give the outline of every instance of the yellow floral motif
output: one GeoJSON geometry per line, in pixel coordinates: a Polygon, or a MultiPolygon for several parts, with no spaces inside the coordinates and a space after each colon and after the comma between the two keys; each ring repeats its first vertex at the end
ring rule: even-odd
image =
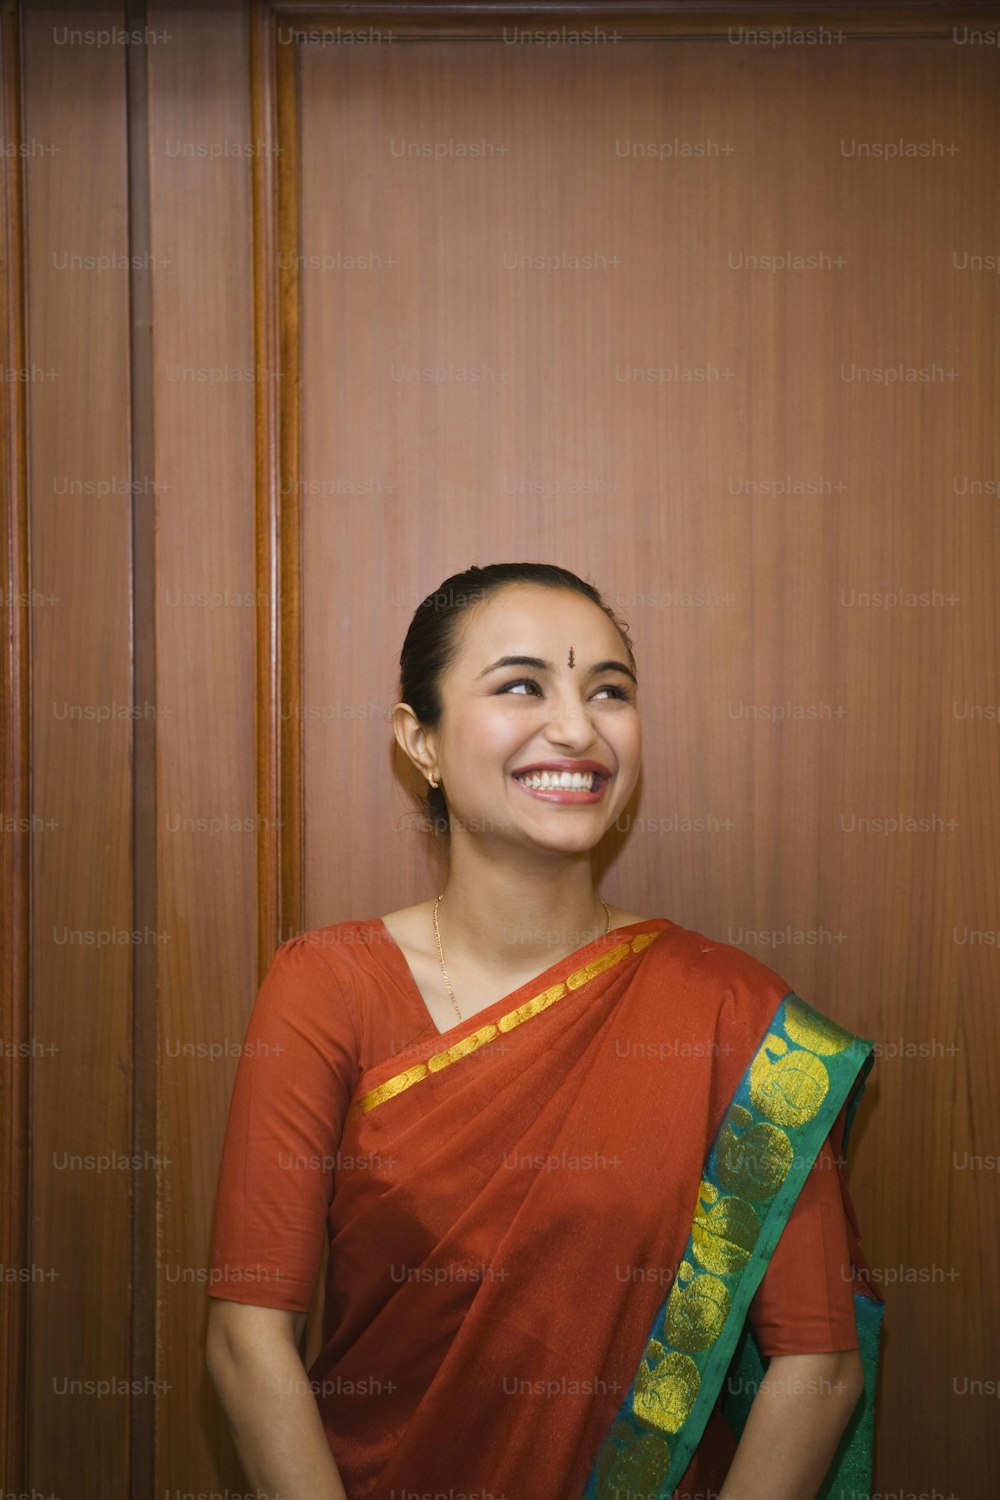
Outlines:
{"type": "Polygon", "coordinates": [[[634,1500],[634,1497],[656,1495],[662,1486],[670,1467],[670,1451],[665,1439],[656,1433],[645,1431],[636,1435],[626,1429],[626,1447],[613,1455],[598,1483],[599,1500],[634,1500]]]}
{"type": "MultiPolygon", "coordinates": [[[[730,1295],[724,1284],[713,1275],[697,1274],[689,1261],[681,1261],[677,1279],[668,1300],[665,1317],[665,1337],[677,1349],[695,1352],[708,1348],[721,1334],[731,1307],[730,1295]]],[[[650,1359],[650,1348],[647,1346],[646,1357],[650,1359]]]]}
{"type": "Polygon", "coordinates": [[[428,1059],[427,1066],[429,1071],[437,1071],[476,1051],[481,1046],[493,1040],[498,1034],[496,1025],[490,1024],[472,1033],[441,1053],[435,1054],[428,1059]]]}
{"type": "Polygon", "coordinates": [[[728,1275],[743,1268],[749,1259],[760,1230],[760,1225],[752,1206],[737,1195],[719,1198],[718,1188],[704,1180],[699,1190],[697,1210],[692,1227],[691,1236],[694,1256],[705,1269],[718,1275],[728,1275]]]}
{"type": "Polygon", "coordinates": [[[831,1074],[840,1084],[854,1059],[844,1055],[857,1039],[794,996],[787,996],[751,1061],[738,1095],[748,1104],[730,1104],[700,1185],[689,1240],[666,1304],[658,1314],[627,1400],[599,1455],[593,1479],[598,1500],[648,1500],[675,1485],[703,1426],[703,1403],[713,1392],[702,1388],[702,1370],[707,1376],[719,1354],[729,1347],[725,1329],[733,1324],[733,1298],[739,1296],[740,1277],[751,1261],[768,1213],[796,1158],[799,1128],[818,1118],[831,1090],[831,1074]],[[685,1439],[685,1423],[697,1429],[685,1439]]]}
{"type": "Polygon", "coordinates": [[[846,1049],[853,1039],[851,1034],[827,1018],[810,1011],[802,1003],[789,999],[786,1004],[784,1026],[787,1033],[796,1044],[814,1053],[826,1056],[836,1054],[846,1049]]]}
{"type": "Polygon", "coordinates": [[[829,1089],[829,1077],[822,1061],[810,1052],[799,1049],[789,1052],[787,1042],[771,1032],[750,1065],[749,1091],[752,1102],[757,1111],[776,1124],[783,1126],[800,1126],[816,1116],[829,1089]]]}
{"type": "Polygon", "coordinates": [[[426,1064],[418,1063],[391,1078],[368,1093],[354,1105],[351,1111],[351,1117],[359,1113],[367,1112],[399,1094],[429,1075],[426,1064]]]}
{"type": "Polygon", "coordinates": [[[644,1358],[636,1374],[632,1405],[636,1416],[661,1432],[672,1433],[679,1431],[694,1405],[700,1386],[700,1376],[694,1361],[684,1354],[670,1352],[651,1369],[644,1358]]]}
{"type": "Polygon", "coordinates": [[[627,942],[619,945],[567,976],[566,984],[569,989],[574,989],[588,982],[601,973],[614,966],[628,956],[631,950],[631,944],[627,942]]]}
{"type": "Polygon", "coordinates": [[[505,1033],[533,1018],[565,996],[568,992],[567,984],[559,982],[517,1008],[501,1017],[497,1023],[498,1030],[505,1033]]]}
{"type": "Polygon", "coordinates": [[[793,1148],[786,1134],[776,1126],[766,1122],[750,1123],[753,1117],[750,1111],[739,1105],[732,1105],[720,1133],[716,1157],[716,1174],[722,1187],[745,1198],[756,1201],[772,1197],[786,1177],[793,1159],[793,1148]]]}

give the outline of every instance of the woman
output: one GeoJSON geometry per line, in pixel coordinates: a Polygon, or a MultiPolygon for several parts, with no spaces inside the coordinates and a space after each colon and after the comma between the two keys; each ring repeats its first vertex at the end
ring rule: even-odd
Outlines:
{"type": "MultiPolygon", "coordinates": [[[[781,978],[749,956],[670,922],[607,906],[594,892],[591,854],[633,795],[641,753],[635,662],[627,632],[588,584],[560,568],[525,564],[475,568],[451,578],[415,612],[402,653],[395,739],[429,783],[429,810],[449,838],[449,875],[436,901],[303,934],[280,947],[258,995],[234,1087],[215,1212],[208,1361],[248,1475],[263,1493],[289,1500],[461,1500],[627,1500],[675,1494],[679,1500],[812,1500],[849,1423],[867,1448],[871,1419],[857,1329],[869,1343],[880,1309],[866,1297],[853,1216],[839,1172],[846,1129],[872,1050],[791,996],[781,978]],[[324,1231],[330,1237],[322,1351],[307,1376],[297,1349],[317,1275],[324,1231]]],[[[868,1491],[843,1443],[834,1495],[868,1491]]]]}

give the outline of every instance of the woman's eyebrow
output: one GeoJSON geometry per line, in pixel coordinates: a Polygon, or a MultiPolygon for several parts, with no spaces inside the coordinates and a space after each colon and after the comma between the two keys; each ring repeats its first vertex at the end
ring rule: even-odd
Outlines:
{"type": "MultiPolygon", "coordinates": [[[[539,658],[515,655],[502,657],[478,674],[481,677],[501,668],[516,666],[522,666],[551,673],[555,670],[552,663],[539,658]]],[[[596,664],[587,671],[586,676],[592,676],[603,672],[616,671],[628,677],[637,686],[637,677],[630,667],[618,660],[608,660],[596,664]]]]}

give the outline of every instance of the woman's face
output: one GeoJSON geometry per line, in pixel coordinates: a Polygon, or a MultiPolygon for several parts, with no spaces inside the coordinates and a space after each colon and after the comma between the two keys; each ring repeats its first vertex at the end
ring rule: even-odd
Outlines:
{"type": "Polygon", "coordinates": [[[441,680],[442,720],[427,736],[447,799],[453,840],[465,830],[566,853],[592,849],[623,810],[635,786],[640,767],[641,730],[629,655],[613,623],[601,608],[577,592],[530,585],[509,585],[461,618],[459,651],[441,680]],[[568,770],[574,776],[570,787],[547,784],[568,770]]]}

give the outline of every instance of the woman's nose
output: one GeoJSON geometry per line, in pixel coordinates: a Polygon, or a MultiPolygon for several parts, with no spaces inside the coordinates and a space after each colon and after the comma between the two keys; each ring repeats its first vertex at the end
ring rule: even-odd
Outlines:
{"type": "Polygon", "coordinates": [[[546,724],[546,733],[551,737],[567,743],[589,743],[594,736],[594,730],[590,714],[586,704],[580,699],[563,697],[552,700],[546,724]]]}

